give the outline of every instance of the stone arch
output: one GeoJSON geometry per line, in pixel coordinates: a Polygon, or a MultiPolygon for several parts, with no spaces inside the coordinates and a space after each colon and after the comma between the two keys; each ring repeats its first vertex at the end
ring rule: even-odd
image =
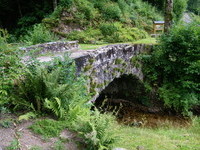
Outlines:
{"type": "Polygon", "coordinates": [[[140,104],[147,105],[147,104],[149,101],[148,93],[145,89],[145,87],[142,81],[136,75],[130,74],[124,74],[117,78],[116,78],[111,82],[100,92],[98,97],[96,98],[95,102],[97,105],[101,103],[105,99],[124,99],[129,101],[135,104],[140,104]]]}
{"type": "Polygon", "coordinates": [[[105,88],[116,78],[120,78],[120,76],[125,75],[131,75],[129,74],[136,76],[139,80],[143,81],[143,75],[141,66],[140,62],[136,59],[135,59],[141,52],[149,50],[152,47],[142,44],[138,44],[134,45],[128,44],[117,44],[115,45],[111,45],[94,50],[90,50],[76,54],[77,56],[79,56],[74,58],[77,66],[77,70],[78,74],[83,72],[88,78],[88,89],[90,93],[91,93],[93,97],[92,101],[94,101],[105,88]]]}

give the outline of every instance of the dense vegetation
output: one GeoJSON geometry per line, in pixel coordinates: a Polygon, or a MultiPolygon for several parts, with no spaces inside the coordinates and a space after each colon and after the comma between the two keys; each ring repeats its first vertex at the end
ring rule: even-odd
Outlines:
{"type": "Polygon", "coordinates": [[[189,0],[188,3],[188,10],[193,12],[194,13],[198,15],[200,15],[200,0],[189,0]]]}
{"type": "MultiPolygon", "coordinates": [[[[34,28],[33,25],[42,21],[45,26],[50,30],[62,37],[65,37],[70,40],[78,40],[82,43],[113,42],[122,42],[133,41],[138,39],[145,38],[148,36],[146,32],[151,32],[152,28],[152,20],[163,20],[163,7],[164,1],[146,0],[146,2],[139,0],[103,0],[99,1],[93,0],[62,0],[58,1],[57,7],[53,8],[54,0],[46,0],[42,1],[34,0],[29,0],[25,2],[20,0],[8,1],[2,0],[0,4],[1,9],[0,14],[0,28],[7,28],[11,32],[13,36],[10,36],[9,41],[24,41],[23,35],[29,34],[30,31],[34,28]],[[154,8],[150,3],[154,5],[154,8]]],[[[174,5],[174,21],[177,22],[181,17],[186,8],[186,0],[175,0],[174,5]]]]}
{"type": "Polygon", "coordinates": [[[200,68],[200,35],[200,29],[198,23],[190,25],[180,25],[172,29],[170,33],[162,36],[159,42],[160,44],[154,48],[150,55],[144,55],[143,59],[145,63],[144,68],[145,73],[148,79],[158,90],[161,99],[164,100],[166,106],[170,107],[186,115],[189,115],[191,109],[195,106],[200,104],[200,93],[199,95],[200,87],[200,82],[199,78],[200,68]]]}

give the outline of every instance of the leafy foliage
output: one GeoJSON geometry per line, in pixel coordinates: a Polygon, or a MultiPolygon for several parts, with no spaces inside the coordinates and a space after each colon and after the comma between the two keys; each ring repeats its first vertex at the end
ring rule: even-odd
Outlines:
{"type": "Polygon", "coordinates": [[[4,30],[0,29],[0,108],[1,108],[6,105],[8,105],[12,98],[11,95],[12,91],[17,79],[18,79],[23,72],[24,65],[20,62],[20,53],[19,51],[15,49],[7,43],[7,39],[9,36],[6,30],[4,30]]]}
{"type": "Polygon", "coordinates": [[[20,37],[22,33],[23,35],[29,27],[37,23],[40,23],[41,20],[49,14],[53,12],[53,1],[51,0],[45,0],[41,1],[35,0],[27,0],[25,1],[21,0],[1,0],[0,3],[0,26],[3,28],[5,28],[12,32],[12,33],[17,35],[17,37],[20,37]]]}
{"type": "Polygon", "coordinates": [[[111,20],[109,19],[114,20],[119,20],[121,16],[121,9],[120,9],[118,4],[116,3],[110,3],[109,5],[109,3],[105,5],[105,8],[104,6],[102,10],[103,16],[105,19],[106,20],[111,20]]]}
{"type": "Polygon", "coordinates": [[[194,13],[198,15],[200,14],[200,6],[199,8],[200,4],[200,0],[189,0],[188,3],[188,9],[194,13]]]}
{"type": "Polygon", "coordinates": [[[19,121],[24,120],[29,120],[31,118],[36,118],[36,114],[33,112],[29,112],[23,115],[19,116],[19,121]]]}
{"type": "Polygon", "coordinates": [[[200,62],[199,58],[200,54],[200,29],[197,24],[193,24],[186,26],[180,25],[171,30],[170,34],[164,35],[160,40],[160,45],[154,48],[154,50],[151,55],[145,55],[144,60],[146,69],[144,70],[147,75],[148,73],[148,78],[153,84],[159,88],[160,96],[165,102],[166,106],[171,107],[178,111],[181,111],[184,115],[189,115],[189,110],[195,105],[200,105],[200,97],[199,93],[200,89],[199,70],[200,66],[200,62]]]}
{"type": "Polygon", "coordinates": [[[101,41],[113,43],[118,42],[125,42],[132,41],[148,37],[148,34],[143,30],[137,28],[125,27],[119,22],[115,22],[113,23],[106,23],[100,24],[100,31],[99,29],[95,29],[95,30],[90,28],[84,31],[75,31],[70,33],[67,37],[72,40],[79,40],[79,42],[84,43],[91,43],[95,44],[96,42],[101,40],[101,41]]]}
{"type": "Polygon", "coordinates": [[[74,62],[70,59],[68,55],[65,55],[64,60],[60,58],[55,59],[53,63],[44,65],[40,64],[41,65],[35,65],[35,63],[29,64],[28,69],[25,75],[17,81],[18,83],[15,88],[14,95],[15,99],[11,102],[16,106],[14,107],[23,109],[24,108],[40,112],[44,112],[50,109],[57,116],[62,119],[68,111],[70,105],[74,105],[77,103],[83,104],[87,100],[86,91],[86,87],[81,85],[84,84],[84,79],[75,75],[76,71],[74,62]],[[77,91],[76,93],[73,91],[77,91]]]}
{"type": "Polygon", "coordinates": [[[60,4],[59,8],[63,8],[61,12],[60,10],[60,14],[55,17],[51,17],[44,19],[45,25],[49,26],[55,30],[57,34],[64,36],[71,40],[79,40],[79,42],[84,43],[108,42],[123,42],[132,41],[146,37],[145,35],[145,31],[151,32],[152,28],[152,20],[163,20],[161,15],[156,9],[156,8],[147,3],[140,0],[135,0],[137,1],[131,0],[127,1],[123,0],[111,1],[113,0],[103,0],[99,1],[93,0],[73,0],[69,7],[65,7],[64,5],[60,4]],[[72,31],[66,32],[62,30],[56,30],[66,26],[68,28],[72,28],[72,31]],[[73,31],[73,25],[81,29],[73,31]],[[60,23],[54,23],[56,19],[60,23]]]}
{"type": "Polygon", "coordinates": [[[43,26],[45,25],[39,24],[38,24],[33,26],[33,30],[29,31],[28,32],[26,36],[25,34],[23,41],[28,44],[30,45],[34,45],[35,44],[49,42],[54,41],[59,39],[52,33],[43,26]]]}
{"type": "Polygon", "coordinates": [[[72,129],[79,132],[82,137],[86,140],[86,144],[88,145],[88,149],[90,150],[94,150],[98,149],[99,150],[108,149],[112,149],[117,139],[118,139],[115,133],[117,129],[116,122],[113,116],[108,114],[99,114],[101,113],[97,110],[95,110],[92,115],[77,116],[77,119],[72,126],[72,129]]]}
{"type": "Polygon", "coordinates": [[[99,29],[95,29],[89,28],[83,31],[74,31],[67,35],[67,38],[71,40],[77,40],[81,43],[91,43],[95,44],[96,41],[99,41],[103,39],[103,36],[100,30],[99,29]]]}
{"type": "Polygon", "coordinates": [[[182,18],[183,14],[185,11],[187,7],[187,4],[188,0],[175,0],[174,3],[173,11],[174,15],[174,21],[177,22],[182,18]]]}
{"type": "Polygon", "coordinates": [[[44,119],[42,120],[38,120],[37,122],[30,126],[30,130],[31,129],[36,133],[48,138],[51,137],[55,137],[59,135],[62,130],[66,127],[65,123],[61,121],[57,121],[50,119],[44,119]]]}

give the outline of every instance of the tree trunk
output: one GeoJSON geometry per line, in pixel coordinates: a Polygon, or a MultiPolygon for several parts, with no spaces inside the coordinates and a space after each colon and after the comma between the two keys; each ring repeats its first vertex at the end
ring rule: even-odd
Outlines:
{"type": "Polygon", "coordinates": [[[22,14],[21,7],[19,0],[17,0],[18,9],[20,17],[21,18],[22,18],[22,14]]]}
{"type": "Polygon", "coordinates": [[[165,0],[165,22],[164,31],[165,33],[169,32],[169,28],[170,29],[172,25],[173,15],[173,0],[165,0]]]}
{"type": "Polygon", "coordinates": [[[57,5],[57,0],[53,0],[53,5],[54,11],[56,9],[57,5]]]}

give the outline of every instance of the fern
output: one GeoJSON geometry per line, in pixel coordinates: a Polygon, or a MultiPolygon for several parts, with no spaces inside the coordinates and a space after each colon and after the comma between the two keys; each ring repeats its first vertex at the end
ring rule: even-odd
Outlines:
{"type": "Polygon", "coordinates": [[[36,116],[36,113],[32,112],[29,112],[23,115],[20,115],[18,119],[19,121],[24,120],[29,120],[31,118],[36,118],[37,114],[36,116]]]}
{"type": "Polygon", "coordinates": [[[47,108],[53,111],[57,117],[58,116],[59,118],[63,118],[64,116],[65,111],[64,108],[62,108],[61,100],[58,98],[56,97],[52,100],[45,99],[45,104],[44,104],[46,108],[47,108]]]}
{"type": "Polygon", "coordinates": [[[76,71],[74,62],[70,59],[68,55],[65,55],[63,61],[61,58],[57,58],[49,64],[42,65],[34,63],[28,66],[28,70],[23,78],[21,78],[16,82],[20,83],[16,86],[14,93],[15,97],[13,104],[18,108],[32,110],[39,112],[43,112],[49,110],[53,112],[57,116],[60,118],[63,118],[65,113],[69,111],[69,107],[75,106],[78,102],[82,104],[87,101],[88,97],[86,94],[87,90],[86,86],[84,86],[84,78],[76,76],[76,71]]]}

